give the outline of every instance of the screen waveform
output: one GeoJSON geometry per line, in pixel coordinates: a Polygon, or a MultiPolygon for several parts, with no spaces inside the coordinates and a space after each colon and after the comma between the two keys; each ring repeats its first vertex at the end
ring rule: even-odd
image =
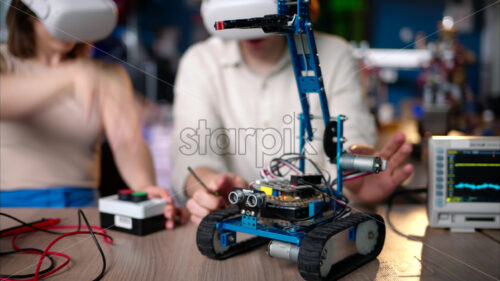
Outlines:
{"type": "Polygon", "coordinates": [[[500,163],[457,163],[456,162],[455,167],[500,167],[500,163]]]}
{"type": "Polygon", "coordinates": [[[477,185],[475,184],[463,183],[459,183],[455,185],[455,188],[460,189],[465,189],[478,190],[491,188],[490,189],[500,190],[500,185],[489,183],[485,183],[477,185]]]}

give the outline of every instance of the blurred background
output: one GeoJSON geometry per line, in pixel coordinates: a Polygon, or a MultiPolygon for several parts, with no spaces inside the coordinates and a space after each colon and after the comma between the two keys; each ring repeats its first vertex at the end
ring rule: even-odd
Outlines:
{"type": "MultiPolygon", "coordinates": [[[[500,5],[494,0],[320,0],[320,17],[315,21],[315,29],[340,36],[350,42],[360,67],[363,88],[371,110],[377,118],[381,142],[395,131],[404,131],[415,146],[416,158],[425,150],[425,140],[431,135],[461,134],[474,135],[500,135],[500,5]]],[[[167,186],[171,166],[168,159],[172,119],[170,107],[173,101],[173,85],[179,60],[189,46],[208,37],[200,15],[200,0],[116,0],[120,14],[119,24],[110,37],[95,44],[92,53],[93,57],[114,61],[124,65],[131,76],[137,93],[137,105],[143,119],[143,133],[151,148],[157,169],[159,186],[167,186]]],[[[112,194],[125,185],[116,171],[109,148],[105,143],[103,150],[103,177],[101,186],[113,187],[101,190],[102,195],[112,194]]],[[[6,42],[5,14],[10,1],[1,0],[0,5],[0,42],[6,42]]]]}

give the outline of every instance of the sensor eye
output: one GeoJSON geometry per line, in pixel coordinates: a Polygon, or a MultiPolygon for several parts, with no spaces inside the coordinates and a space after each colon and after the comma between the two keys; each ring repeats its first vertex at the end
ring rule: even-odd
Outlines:
{"type": "Polygon", "coordinates": [[[258,203],[257,197],[253,194],[252,194],[247,197],[247,199],[246,204],[250,207],[256,207],[257,205],[257,201],[258,203]]]}
{"type": "Polygon", "coordinates": [[[244,193],[240,190],[236,190],[229,193],[228,198],[229,202],[234,205],[239,204],[244,202],[244,193]]]}

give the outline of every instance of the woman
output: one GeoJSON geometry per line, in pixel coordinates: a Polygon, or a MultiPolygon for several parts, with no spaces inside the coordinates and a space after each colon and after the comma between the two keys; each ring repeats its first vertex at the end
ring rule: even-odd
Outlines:
{"type": "Polygon", "coordinates": [[[140,132],[140,126],[133,102],[133,89],[129,78],[123,68],[86,58],[88,47],[83,43],[66,42],[54,38],[28,7],[18,0],[13,0],[7,15],[7,26],[9,30],[7,45],[0,46],[0,152],[1,158],[0,173],[1,207],[27,206],[34,207],[45,207],[87,206],[95,202],[99,173],[100,144],[104,133],[112,148],[120,173],[132,190],[148,192],[149,197],[162,197],[168,202],[165,212],[168,228],[174,228],[174,218],[180,216],[181,223],[186,220],[185,214],[174,207],[174,203],[165,189],[155,186],[155,176],[150,153],[140,132]]]}

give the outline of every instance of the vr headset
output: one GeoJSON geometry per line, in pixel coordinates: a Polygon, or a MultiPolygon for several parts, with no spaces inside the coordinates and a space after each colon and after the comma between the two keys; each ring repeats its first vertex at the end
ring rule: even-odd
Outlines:
{"type": "Polygon", "coordinates": [[[24,4],[32,10],[38,18],[45,26],[53,37],[65,41],[75,42],[82,41],[95,41],[107,37],[113,30],[116,25],[118,17],[118,11],[115,3],[111,0],[21,0],[24,4]]]}
{"type": "Polygon", "coordinates": [[[233,39],[246,40],[263,38],[269,35],[265,33],[260,28],[250,29],[232,29],[216,31],[214,27],[215,22],[219,21],[250,18],[255,17],[261,17],[265,15],[276,14],[278,5],[276,0],[203,0],[201,7],[201,13],[205,27],[211,35],[229,39],[233,39]]]}

